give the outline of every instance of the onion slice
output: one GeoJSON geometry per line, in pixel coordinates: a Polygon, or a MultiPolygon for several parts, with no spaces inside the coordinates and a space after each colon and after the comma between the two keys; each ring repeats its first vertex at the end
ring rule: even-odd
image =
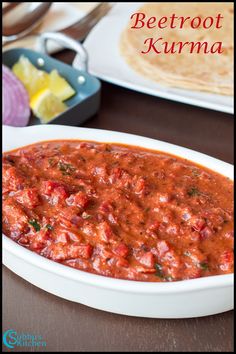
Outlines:
{"type": "Polygon", "coordinates": [[[3,124],[12,126],[21,127],[25,126],[28,124],[30,116],[29,97],[27,92],[23,84],[19,80],[11,71],[8,67],[2,65],[2,77],[3,103],[2,108],[3,124]]]}

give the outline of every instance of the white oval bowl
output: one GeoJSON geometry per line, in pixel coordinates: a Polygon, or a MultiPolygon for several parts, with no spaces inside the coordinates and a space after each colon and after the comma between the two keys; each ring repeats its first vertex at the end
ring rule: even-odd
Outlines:
{"type": "MultiPolygon", "coordinates": [[[[27,281],[44,290],[65,299],[77,302],[95,308],[115,313],[133,316],[156,318],[185,318],[205,316],[220,313],[233,309],[233,274],[221,275],[167,283],[154,283],[115,279],[85,272],[59,264],[36,254],[19,245],[3,234],[3,263],[12,271],[27,281]]],[[[90,140],[100,142],[122,143],[156,150],[176,155],[202,165],[226,176],[233,180],[234,170],[232,165],[200,153],[185,148],[149,138],[123,133],[103,130],[53,125],[39,125],[23,128],[15,128],[3,125],[3,151],[7,151],[45,140],[67,139],[90,140]]]]}

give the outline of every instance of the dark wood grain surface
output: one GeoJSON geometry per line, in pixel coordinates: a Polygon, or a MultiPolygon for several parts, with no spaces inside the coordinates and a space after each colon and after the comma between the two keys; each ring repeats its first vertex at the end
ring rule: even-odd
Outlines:
{"type": "MultiPolygon", "coordinates": [[[[75,303],[64,300],[40,290],[17,276],[4,267],[3,272],[3,330],[14,329],[18,332],[23,332],[42,335],[47,344],[45,351],[99,352],[103,351],[140,352],[173,352],[177,351],[188,352],[233,352],[233,311],[218,315],[201,318],[177,320],[147,319],[116,315],[97,310],[75,303]]],[[[120,88],[106,83],[102,83],[102,100],[100,112],[83,125],[89,127],[114,130],[137,134],[162,140],[199,151],[233,164],[233,119],[231,115],[195,107],[157,98],[120,88]]],[[[62,52],[56,56],[63,61],[71,62],[73,54],[69,52],[62,52]]],[[[38,351],[31,348],[15,348],[14,351],[38,351]]],[[[3,346],[3,351],[12,351],[3,346]]]]}

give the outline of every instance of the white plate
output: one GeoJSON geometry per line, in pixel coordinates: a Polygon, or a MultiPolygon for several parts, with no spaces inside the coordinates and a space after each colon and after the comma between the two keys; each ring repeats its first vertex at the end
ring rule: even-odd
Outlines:
{"type": "MultiPolygon", "coordinates": [[[[157,318],[183,318],[205,316],[231,310],[233,306],[233,274],[215,276],[169,283],[152,283],[115,279],[88,273],[62,265],[40,256],[24,248],[3,235],[3,263],[10,269],[21,277],[38,287],[58,296],[66,299],[84,304],[88,306],[107,311],[126,315],[157,318]]],[[[184,148],[156,140],[128,134],[102,130],[52,125],[41,125],[22,128],[3,127],[3,151],[6,151],[43,140],[58,139],[72,139],[91,140],[101,142],[113,142],[130,144],[158,150],[177,155],[201,164],[232,179],[233,179],[233,166],[229,164],[203,154],[184,148]]]]}
{"type": "Polygon", "coordinates": [[[138,74],[129,66],[121,56],[119,50],[119,46],[120,34],[126,26],[132,13],[143,4],[133,2],[131,3],[119,3],[102,19],[99,22],[89,34],[84,44],[89,54],[89,69],[92,74],[106,81],[131,89],[148,94],[180,102],[229,113],[233,114],[233,97],[213,94],[202,92],[165,87],[158,84],[153,81],[149,80],[138,74]]]}

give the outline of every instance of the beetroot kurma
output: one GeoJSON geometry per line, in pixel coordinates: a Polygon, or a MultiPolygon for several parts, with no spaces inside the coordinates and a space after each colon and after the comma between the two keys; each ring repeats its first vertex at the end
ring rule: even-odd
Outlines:
{"type": "Polygon", "coordinates": [[[111,277],[142,281],[161,282],[182,280],[233,272],[233,182],[223,176],[186,160],[160,152],[122,145],[87,142],[73,140],[42,142],[3,154],[3,232],[17,243],[51,260],[85,271],[111,277]]]}

